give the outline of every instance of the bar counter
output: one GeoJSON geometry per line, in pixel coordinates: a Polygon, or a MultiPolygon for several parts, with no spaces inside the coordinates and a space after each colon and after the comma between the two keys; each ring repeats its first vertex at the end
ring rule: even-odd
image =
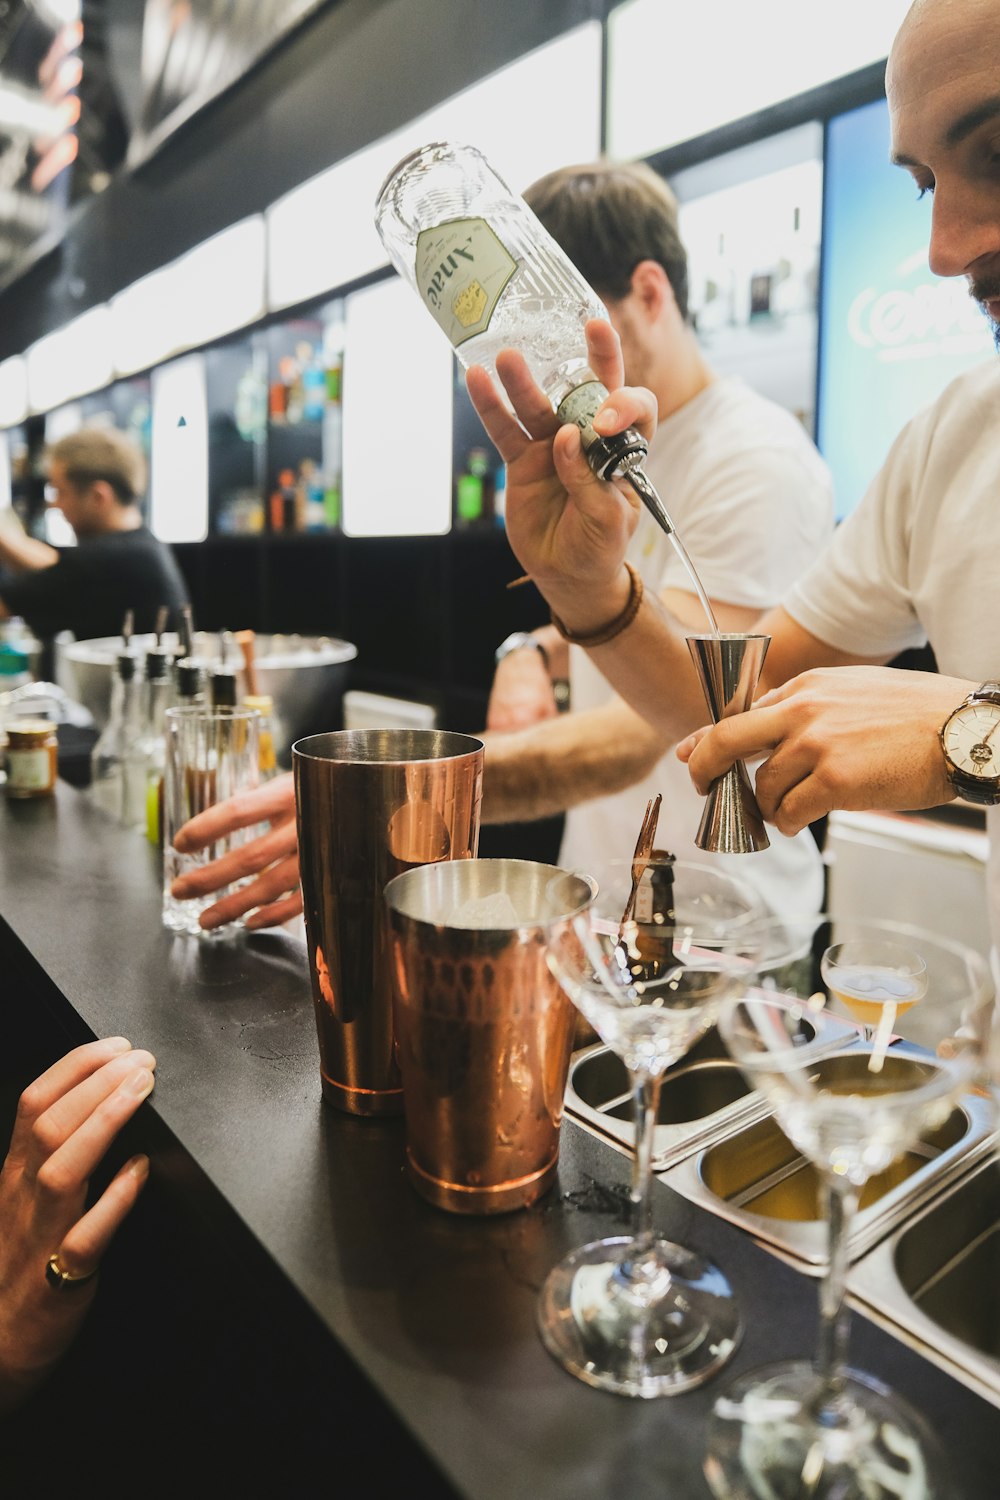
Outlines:
{"type": "MultiPolygon", "coordinates": [[[[17,804],[0,795],[0,1052],[8,1095],[73,1044],[120,1033],[157,1056],[156,1088],[122,1138],[116,1162],[140,1148],[152,1157],[149,1185],[105,1257],[97,1299],[78,1345],[16,1426],[16,1448],[34,1456],[40,1477],[106,1478],[116,1493],[174,1491],[287,1495],[413,1492],[469,1500],[678,1500],[709,1495],[701,1467],[707,1414],[724,1379],[769,1359],[812,1355],[816,1334],[817,1284],[751,1241],[743,1232],[656,1184],[656,1219],[662,1233],[709,1253],[727,1273],[744,1309],[746,1333],[730,1366],[703,1388],[679,1397],[632,1401],[588,1388],[563,1371],[544,1350],[534,1325],[535,1297],[548,1269],[577,1243],[627,1229],[629,1163],[623,1155],[566,1119],[557,1183],[535,1208],[489,1219],[452,1216],[422,1203],[405,1178],[402,1122],[353,1120],[323,1104],[304,943],[290,930],[258,934],[230,947],[169,935],[159,923],[159,857],[141,835],[111,826],[80,791],[59,783],[55,798],[17,804]]],[[[850,1362],[887,1381],[926,1414],[949,1452],[957,1500],[994,1500],[1000,1412],[856,1312],[850,1362]]]]}

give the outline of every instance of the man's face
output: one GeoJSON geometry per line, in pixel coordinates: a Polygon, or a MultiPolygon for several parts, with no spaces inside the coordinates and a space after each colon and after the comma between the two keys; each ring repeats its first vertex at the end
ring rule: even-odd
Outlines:
{"type": "Polygon", "coordinates": [[[918,0],[906,17],[893,45],[885,80],[891,121],[893,160],[910,172],[919,190],[933,194],[929,267],[940,276],[966,276],[971,294],[989,316],[1000,349],[1000,27],[997,23],[996,0],[918,0]]]}
{"type": "Polygon", "coordinates": [[[81,489],[68,479],[64,466],[58,460],[50,464],[46,494],[47,502],[62,512],[77,536],[86,535],[94,530],[93,501],[92,487],[81,489]]]}

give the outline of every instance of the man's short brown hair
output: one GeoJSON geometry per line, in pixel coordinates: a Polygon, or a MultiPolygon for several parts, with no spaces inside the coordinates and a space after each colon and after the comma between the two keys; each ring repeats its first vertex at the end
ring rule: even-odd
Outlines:
{"type": "Polygon", "coordinates": [[[688,280],[687,255],[678,231],[676,198],[664,179],[642,162],[616,163],[603,159],[593,163],[563,167],[541,177],[523,193],[526,202],[596,292],[616,300],[629,294],[633,270],[644,259],[659,263],[668,277],[681,317],[688,319],[688,280]]]}
{"type": "Polygon", "coordinates": [[[47,450],[48,460],[61,463],[68,481],[80,490],[98,481],[107,482],[122,505],[133,504],[145,493],[147,479],[147,468],[144,455],[132,439],[119,430],[111,428],[83,428],[54,442],[47,450]]]}

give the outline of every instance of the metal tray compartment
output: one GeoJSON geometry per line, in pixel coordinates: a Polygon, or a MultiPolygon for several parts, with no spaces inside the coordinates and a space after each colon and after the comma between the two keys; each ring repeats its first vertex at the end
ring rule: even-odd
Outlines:
{"type": "MultiPolygon", "coordinates": [[[[728,1054],[714,1027],[663,1077],[653,1148],[653,1170],[657,1173],[743,1121],[759,1116],[765,1108],[759,1095],[751,1091],[740,1070],[728,1054]]],[[[565,1103],[566,1112],[630,1155],[634,1152],[635,1132],[631,1086],[627,1068],[612,1050],[600,1043],[575,1054],[571,1063],[565,1103]]]]}
{"type": "MultiPolygon", "coordinates": [[[[714,1026],[664,1075],[653,1147],[653,1171],[660,1172],[717,1139],[768,1113],[768,1107],[759,1094],[751,1089],[738,1065],[730,1056],[714,1026]]],[[[571,1061],[565,1104],[568,1114],[631,1155],[634,1149],[634,1130],[631,1088],[627,1069],[612,1050],[600,1043],[576,1052],[571,1061]]],[[[831,1020],[824,1024],[831,1046],[842,1044],[845,1038],[855,1034],[849,1026],[831,1020]]],[[[814,1042],[818,1034],[815,1024],[804,1018],[799,1025],[805,1041],[814,1042]]]]}
{"type": "Polygon", "coordinates": [[[881,1242],[849,1272],[848,1293],[852,1302],[920,1353],[1000,1407],[1000,1165],[994,1148],[978,1164],[881,1242]]]}
{"type": "MultiPolygon", "coordinates": [[[[769,1113],[661,1173],[661,1179],[684,1196],[747,1230],[757,1241],[778,1251],[808,1274],[821,1274],[827,1262],[827,1227],[821,1211],[819,1178],[814,1168],[795,1148],[769,1113]]],[[[986,1100],[969,1094],[942,1125],[922,1138],[910,1153],[867,1184],[848,1241],[848,1257],[852,1263],[900,1222],[993,1147],[992,1112],[986,1100]]],[[[892,1065],[905,1067],[908,1059],[897,1056],[892,1065]]]]}

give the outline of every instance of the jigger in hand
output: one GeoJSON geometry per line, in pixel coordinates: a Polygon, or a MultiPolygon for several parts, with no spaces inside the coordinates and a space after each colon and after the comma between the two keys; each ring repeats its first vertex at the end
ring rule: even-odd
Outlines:
{"type": "MultiPolygon", "coordinates": [[[[723,633],[688,636],[687,640],[714,722],[750,708],[770,640],[768,635],[723,633]]],[[[761,814],[744,763],[737,760],[725,773],[711,784],[695,842],[700,849],[725,853],[758,852],[770,846],[761,814]]]]}

